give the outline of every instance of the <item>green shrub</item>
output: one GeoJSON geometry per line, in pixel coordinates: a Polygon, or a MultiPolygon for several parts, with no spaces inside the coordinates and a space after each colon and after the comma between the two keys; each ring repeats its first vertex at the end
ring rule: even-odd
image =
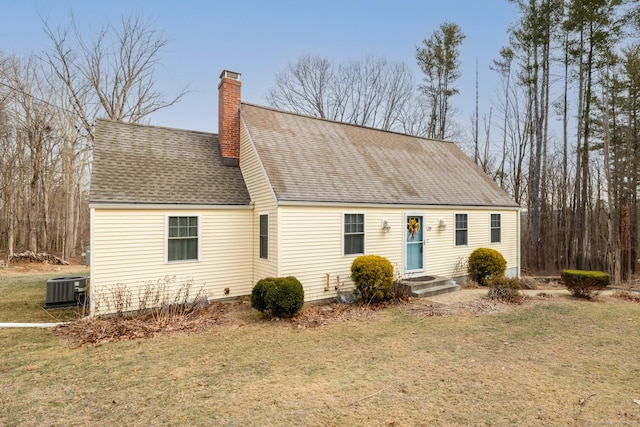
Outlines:
{"type": "Polygon", "coordinates": [[[503,276],[499,276],[491,279],[488,283],[490,287],[488,294],[488,298],[508,303],[521,303],[524,297],[521,292],[522,286],[520,279],[516,278],[510,278],[503,276]]]}
{"type": "Polygon", "coordinates": [[[298,313],[304,304],[304,291],[302,285],[298,279],[292,276],[277,279],[277,285],[272,291],[267,293],[267,298],[271,314],[276,317],[291,317],[298,313]]]}
{"type": "Polygon", "coordinates": [[[478,248],[469,255],[468,262],[468,274],[470,279],[481,285],[486,286],[492,278],[503,276],[506,270],[506,261],[500,252],[490,248],[478,248]]]}
{"type": "Polygon", "coordinates": [[[607,273],[596,271],[572,270],[563,270],[561,274],[561,278],[564,284],[574,297],[584,298],[589,299],[599,294],[599,290],[600,290],[608,286],[610,282],[610,278],[607,273]]]}
{"type": "Polygon", "coordinates": [[[383,257],[375,255],[366,255],[355,258],[351,267],[351,278],[354,283],[356,291],[358,292],[365,303],[377,302],[389,300],[392,296],[394,283],[393,266],[389,260],[383,257]]]}
{"type": "Polygon", "coordinates": [[[259,280],[254,287],[251,294],[251,303],[252,307],[261,312],[265,312],[269,309],[269,305],[267,299],[267,294],[277,286],[276,281],[278,279],[269,277],[259,280]]]}
{"type": "Polygon", "coordinates": [[[300,311],[304,303],[304,291],[301,283],[293,276],[281,278],[264,278],[257,282],[252,291],[251,296],[251,306],[261,312],[277,317],[291,317],[300,311]]]}

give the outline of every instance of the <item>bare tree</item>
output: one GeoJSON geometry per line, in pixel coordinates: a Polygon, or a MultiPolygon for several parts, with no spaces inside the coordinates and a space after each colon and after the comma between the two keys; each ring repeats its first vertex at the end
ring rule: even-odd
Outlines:
{"type": "Polygon", "coordinates": [[[130,122],[138,122],[155,111],[171,106],[180,100],[187,93],[184,89],[171,98],[167,99],[155,89],[155,79],[154,72],[159,64],[161,52],[168,42],[160,31],[154,29],[152,21],[143,19],[140,15],[131,15],[122,18],[119,27],[109,24],[102,27],[93,38],[86,37],[80,30],[73,19],[71,27],[54,29],[43,19],[46,34],[52,43],[53,50],[46,54],[46,59],[66,91],[73,110],[78,117],[78,126],[89,135],[93,135],[92,127],[96,116],[100,115],[114,120],[130,122]]]}
{"type": "Polygon", "coordinates": [[[505,164],[507,157],[507,134],[508,136],[507,126],[509,119],[511,80],[511,70],[514,54],[512,49],[507,47],[500,48],[500,55],[501,59],[493,61],[493,66],[489,67],[499,73],[504,90],[503,105],[502,138],[502,153],[499,167],[496,173],[497,182],[499,183],[502,188],[505,188],[504,182],[505,176],[505,164]]]}
{"type": "Polygon", "coordinates": [[[106,117],[113,120],[132,122],[139,122],[152,113],[175,104],[186,94],[185,88],[172,97],[167,99],[155,87],[155,71],[159,64],[161,54],[168,42],[161,32],[155,29],[152,21],[143,19],[140,15],[123,16],[118,27],[110,23],[103,26],[92,36],[84,35],[72,17],[70,27],[53,29],[43,18],[46,34],[52,44],[52,50],[46,53],[45,58],[59,84],[52,84],[51,90],[55,92],[60,108],[57,125],[60,148],[58,153],[61,177],[59,191],[64,204],[59,210],[60,234],[60,245],[63,259],[69,259],[78,247],[79,231],[86,218],[86,196],[87,173],[90,167],[90,151],[93,140],[93,127],[96,117],[106,117]]]}
{"type": "Polygon", "coordinates": [[[173,98],[165,99],[155,88],[154,71],[159,64],[160,53],[167,43],[160,32],[154,29],[151,22],[135,15],[123,18],[119,26],[105,25],[92,38],[83,34],[73,21],[68,28],[53,30],[44,19],[46,34],[52,43],[52,50],[40,58],[33,56],[25,58],[0,56],[0,248],[10,251],[29,249],[61,252],[63,259],[68,260],[79,246],[88,223],[87,190],[95,118],[100,116],[123,121],[138,122],[153,112],[178,102],[186,91],[182,91],[173,98]]]}
{"type": "Polygon", "coordinates": [[[12,57],[4,71],[5,86],[11,89],[5,99],[11,106],[5,113],[7,117],[5,124],[12,128],[5,129],[3,153],[6,157],[4,166],[14,175],[4,177],[3,193],[10,203],[8,209],[17,214],[19,206],[23,214],[20,218],[8,218],[9,248],[13,248],[14,233],[16,221],[21,225],[20,229],[21,235],[30,250],[36,252],[40,247],[47,248],[49,244],[48,233],[48,190],[53,180],[52,172],[56,156],[57,144],[52,123],[55,110],[46,78],[36,58],[32,56],[23,61],[12,57]]]}
{"type": "Polygon", "coordinates": [[[333,66],[327,58],[302,55],[294,62],[289,62],[286,69],[276,74],[275,81],[265,97],[270,105],[298,113],[388,130],[401,128],[401,116],[406,106],[412,99],[414,88],[412,77],[404,63],[390,63],[383,58],[379,59],[368,56],[360,60],[353,60],[333,66]]]}
{"type": "Polygon", "coordinates": [[[337,101],[329,98],[333,76],[330,62],[325,58],[303,55],[298,58],[296,62],[289,62],[286,69],[277,73],[273,85],[267,94],[267,102],[276,107],[302,114],[326,118],[333,117],[331,105],[337,101]]]}

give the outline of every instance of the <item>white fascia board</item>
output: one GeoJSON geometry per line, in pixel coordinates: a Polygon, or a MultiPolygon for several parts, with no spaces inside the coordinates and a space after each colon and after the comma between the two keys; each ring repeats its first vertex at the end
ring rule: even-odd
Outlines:
{"type": "Polygon", "coordinates": [[[484,210],[507,211],[519,211],[522,209],[518,206],[498,206],[494,205],[488,206],[447,205],[424,205],[402,204],[357,203],[337,202],[294,201],[278,200],[278,206],[290,206],[313,207],[337,207],[353,209],[372,208],[394,209],[413,210],[445,210],[449,211],[458,210],[484,210]]]}
{"type": "Polygon", "coordinates": [[[95,202],[89,204],[90,209],[114,209],[137,210],[254,210],[253,203],[247,205],[223,205],[173,204],[156,204],[134,203],[95,202]]]}

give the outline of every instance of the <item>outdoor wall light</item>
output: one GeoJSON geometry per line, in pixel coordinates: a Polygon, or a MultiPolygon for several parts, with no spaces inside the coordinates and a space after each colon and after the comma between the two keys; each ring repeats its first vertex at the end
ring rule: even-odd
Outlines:
{"type": "Polygon", "coordinates": [[[384,232],[389,232],[391,227],[390,226],[390,225],[387,219],[382,219],[381,222],[381,227],[384,232]]]}

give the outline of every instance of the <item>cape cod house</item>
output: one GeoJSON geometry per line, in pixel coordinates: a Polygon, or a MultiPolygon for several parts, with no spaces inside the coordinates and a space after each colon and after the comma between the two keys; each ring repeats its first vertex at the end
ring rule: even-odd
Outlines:
{"type": "Polygon", "coordinates": [[[294,275],[303,283],[306,301],[336,297],[336,287],[350,288],[350,263],[361,254],[383,255],[395,265],[396,273],[405,278],[426,275],[459,278],[466,275],[465,262],[470,252],[479,247],[491,247],[502,253],[507,260],[508,274],[519,276],[520,258],[519,207],[453,143],[422,138],[306,116],[240,102],[240,74],[224,70],[219,85],[219,134],[99,120],[96,125],[90,202],[91,222],[91,310],[94,315],[115,310],[108,300],[125,288],[134,309],[142,294],[156,283],[164,283],[174,293],[187,282],[213,299],[248,295],[259,278],[294,275]]]}

